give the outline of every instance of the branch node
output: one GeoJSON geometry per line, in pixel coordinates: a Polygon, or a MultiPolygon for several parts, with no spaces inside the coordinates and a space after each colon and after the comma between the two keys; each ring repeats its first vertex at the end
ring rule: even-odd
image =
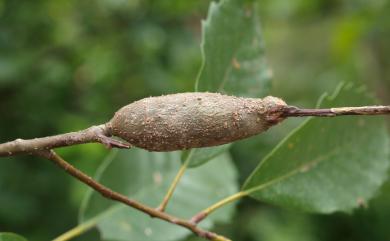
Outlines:
{"type": "Polygon", "coordinates": [[[209,215],[205,212],[201,212],[197,214],[190,219],[190,222],[194,224],[195,225],[196,225],[201,221],[207,217],[209,215]]]}
{"type": "Polygon", "coordinates": [[[50,160],[55,156],[54,151],[50,149],[45,149],[47,150],[40,150],[33,152],[29,153],[30,155],[34,155],[40,157],[50,160]]]}
{"type": "Polygon", "coordinates": [[[165,206],[161,205],[159,206],[155,209],[155,210],[159,212],[165,212],[165,206]]]}

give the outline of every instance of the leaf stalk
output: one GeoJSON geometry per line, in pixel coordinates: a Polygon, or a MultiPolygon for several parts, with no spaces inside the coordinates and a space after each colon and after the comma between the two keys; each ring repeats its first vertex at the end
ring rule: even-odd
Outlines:
{"type": "Polygon", "coordinates": [[[188,167],[188,166],[191,161],[193,153],[193,151],[191,151],[187,157],[184,163],[183,162],[179,170],[169,188],[162,202],[157,209],[158,211],[163,212],[164,212],[177,186],[188,167]]]}
{"type": "Polygon", "coordinates": [[[209,207],[200,212],[191,218],[191,222],[197,224],[201,222],[203,220],[209,215],[213,212],[222,207],[228,204],[244,197],[250,194],[245,191],[242,191],[225,198],[209,207]]]}
{"type": "Polygon", "coordinates": [[[92,219],[91,220],[81,224],[71,229],[54,239],[52,240],[55,241],[66,241],[76,237],[82,234],[95,227],[97,223],[96,220],[92,219]]]}

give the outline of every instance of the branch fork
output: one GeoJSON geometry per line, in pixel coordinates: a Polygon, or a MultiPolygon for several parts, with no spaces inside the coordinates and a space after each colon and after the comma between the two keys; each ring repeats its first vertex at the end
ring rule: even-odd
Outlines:
{"type": "Polygon", "coordinates": [[[46,137],[31,139],[29,140],[17,139],[13,141],[2,144],[0,144],[0,157],[17,155],[22,154],[33,154],[40,151],[47,151],[59,147],[70,146],[79,144],[92,143],[100,143],[109,148],[123,148],[127,149],[131,147],[129,143],[122,142],[111,137],[109,130],[106,125],[102,124],[104,125],[93,126],[84,130],[46,137]]]}
{"type": "MultiPolygon", "coordinates": [[[[191,231],[195,234],[206,239],[216,241],[229,241],[229,239],[212,232],[204,230],[198,227],[193,222],[184,220],[140,203],[114,191],[107,187],[101,184],[96,181],[61,158],[57,153],[52,150],[45,150],[41,151],[37,151],[35,154],[41,157],[43,157],[51,161],[77,179],[92,188],[103,196],[109,199],[119,202],[136,209],[149,215],[153,218],[157,218],[173,224],[181,226],[191,231]]],[[[64,241],[70,238],[67,232],[54,240],[55,241],[64,241]]]]}

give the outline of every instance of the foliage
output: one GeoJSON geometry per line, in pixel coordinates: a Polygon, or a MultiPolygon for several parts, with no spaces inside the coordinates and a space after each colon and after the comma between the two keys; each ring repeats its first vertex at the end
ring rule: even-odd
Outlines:
{"type": "Polygon", "coordinates": [[[26,239],[16,234],[10,233],[0,233],[0,241],[27,241],[26,239]]]}
{"type": "MultiPolygon", "coordinates": [[[[324,213],[331,213],[337,211],[350,211],[354,208],[367,205],[367,200],[371,199],[386,178],[389,165],[389,139],[383,118],[348,117],[332,119],[311,118],[304,123],[294,131],[285,139],[263,160],[244,185],[243,190],[249,192],[252,197],[292,209],[306,211],[324,213]]],[[[367,97],[364,89],[357,89],[352,85],[342,86],[340,91],[329,97],[325,97],[321,106],[330,108],[343,105],[350,106],[360,106],[373,103],[372,99],[367,97]]]]}
{"type": "MultiPolygon", "coordinates": [[[[269,71],[265,62],[263,41],[260,30],[258,15],[258,8],[254,1],[249,1],[225,0],[218,3],[212,2],[209,8],[207,19],[202,21],[202,40],[201,44],[202,64],[195,85],[195,91],[221,92],[233,95],[255,97],[262,97],[269,93],[270,81],[269,71]],[[226,21],[226,19],[234,19],[234,21],[226,21]]],[[[230,144],[209,148],[196,149],[183,152],[182,161],[186,162],[187,158],[191,158],[189,166],[194,167],[198,166],[206,162],[216,155],[230,148],[230,144]]]]}
{"type": "Polygon", "coordinates": [[[264,45],[260,29],[257,8],[254,1],[223,0],[218,3],[211,2],[207,19],[202,22],[202,41],[201,46],[203,61],[202,68],[196,83],[196,91],[207,91],[226,92],[226,93],[240,96],[261,97],[267,95],[269,91],[270,81],[270,72],[265,62],[264,45]]]}

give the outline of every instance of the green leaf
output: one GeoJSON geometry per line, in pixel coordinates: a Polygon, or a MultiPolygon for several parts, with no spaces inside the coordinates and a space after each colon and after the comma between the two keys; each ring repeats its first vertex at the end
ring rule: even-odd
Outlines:
{"type": "Polygon", "coordinates": [[[285,211],[262,207],[261,209],[251,211],[246,220],[247,224],[245,227],[252,238],[257,241],[261,241],[265,240],[270,241],[312,241],[319,240],[318,235],[315,231],[314,225],[309,215],[305,214],[285,211]]]}
{"type": "Polygon", "coordinates": [[[26,241],[28,240],[23,237],[19,235],[13,233],[3,232],[5,233],[0,233],[0,241],[26,241]]]}
{"type": "Polygon", "coordinates": [[[196,91],[224,92],[229,94],[252,97],[257,97],[266,95],[269,91],[270,85],[271,72],[266,63],[264,52],[264,47],[257,10],[257,5],[253,1],[233,0],[222,0],[218,3],[212,2],[210,6],[208,16],[206,20],[202,22],[202,41],[201,46],[203,61],[202,67],[196,83],[196,91]]]}
{"type": "MultiPolygon", "coordinates": [[[[97,179],[114,190],[153,207],[157,207],[163,198],[168,187],[171,183],[181,164],[177,161],[180,157],[180,152],[161,153],[155,152],[148,152],[138,149],[120,151],[111,155],[102,165],[97,174],[97,179]]],[[[152,219],[146,214],[126,206],[105,199],[95,192],[90,191],[87,195],[81,209],[80,222],[96,222],[104,240],[151,240],[155,241],[162,240],[166,241],[182,239],[189,234],[188,230],[157,219],[152,219]]],[[[179,184],[168,206],[167,212],[180,217],[188,218],[205,207],[237,191],[236,178],[236,172],[228,154],[221,154],[212,161],[199,168],[188,170],[179,184]]],[[[209,228],[217,221],[228,221],[235,207],[225,207],[227,208],[213,215],[203,223],[205,228],[209,228]]]]}
{"type": "MultiPolygon", "coordinates": [[[[201,48],[203,60],[202,65],[196,83],[195,91],[222,92],[234,95],[253,97],[265,96],[269,92],[270,86],[270,71],[266,64],[263,43],[257,11],[257,6],[253,1],[231,0],[222,0],[218,3],[212,2],[210,6],[208,16],[206,20],[202,22],[202,38],[201,48]]],[[[181,159],[183,163],[189,163],[189,167],[197,167],[205,163],[217,155],[228,150],[231,145],[225,145],[220,147],[214,147],[194,149],[183,152],[181,159]],[[186,159],[191,156],[191,160],[186,159]]]]}
{"type": "MultiPolygon", "coordinates": [[[[370,116],[323,118],[311,118],[294,131],[271,152],[260,164],[244,184],[243,189],[256,199],[288,208],[319,213],[329,213],[337,211],[349,211],[359,206],[364,206],[386,179],[386,175],[389,165],[389,139],[383,118],[370,116]]],[[[342,87],[337,95],[325,98],[322,107],[359,106],[374,104],[373,100],[367,96],[362,88],[358,89],[349,85],[342,87]]]]}

